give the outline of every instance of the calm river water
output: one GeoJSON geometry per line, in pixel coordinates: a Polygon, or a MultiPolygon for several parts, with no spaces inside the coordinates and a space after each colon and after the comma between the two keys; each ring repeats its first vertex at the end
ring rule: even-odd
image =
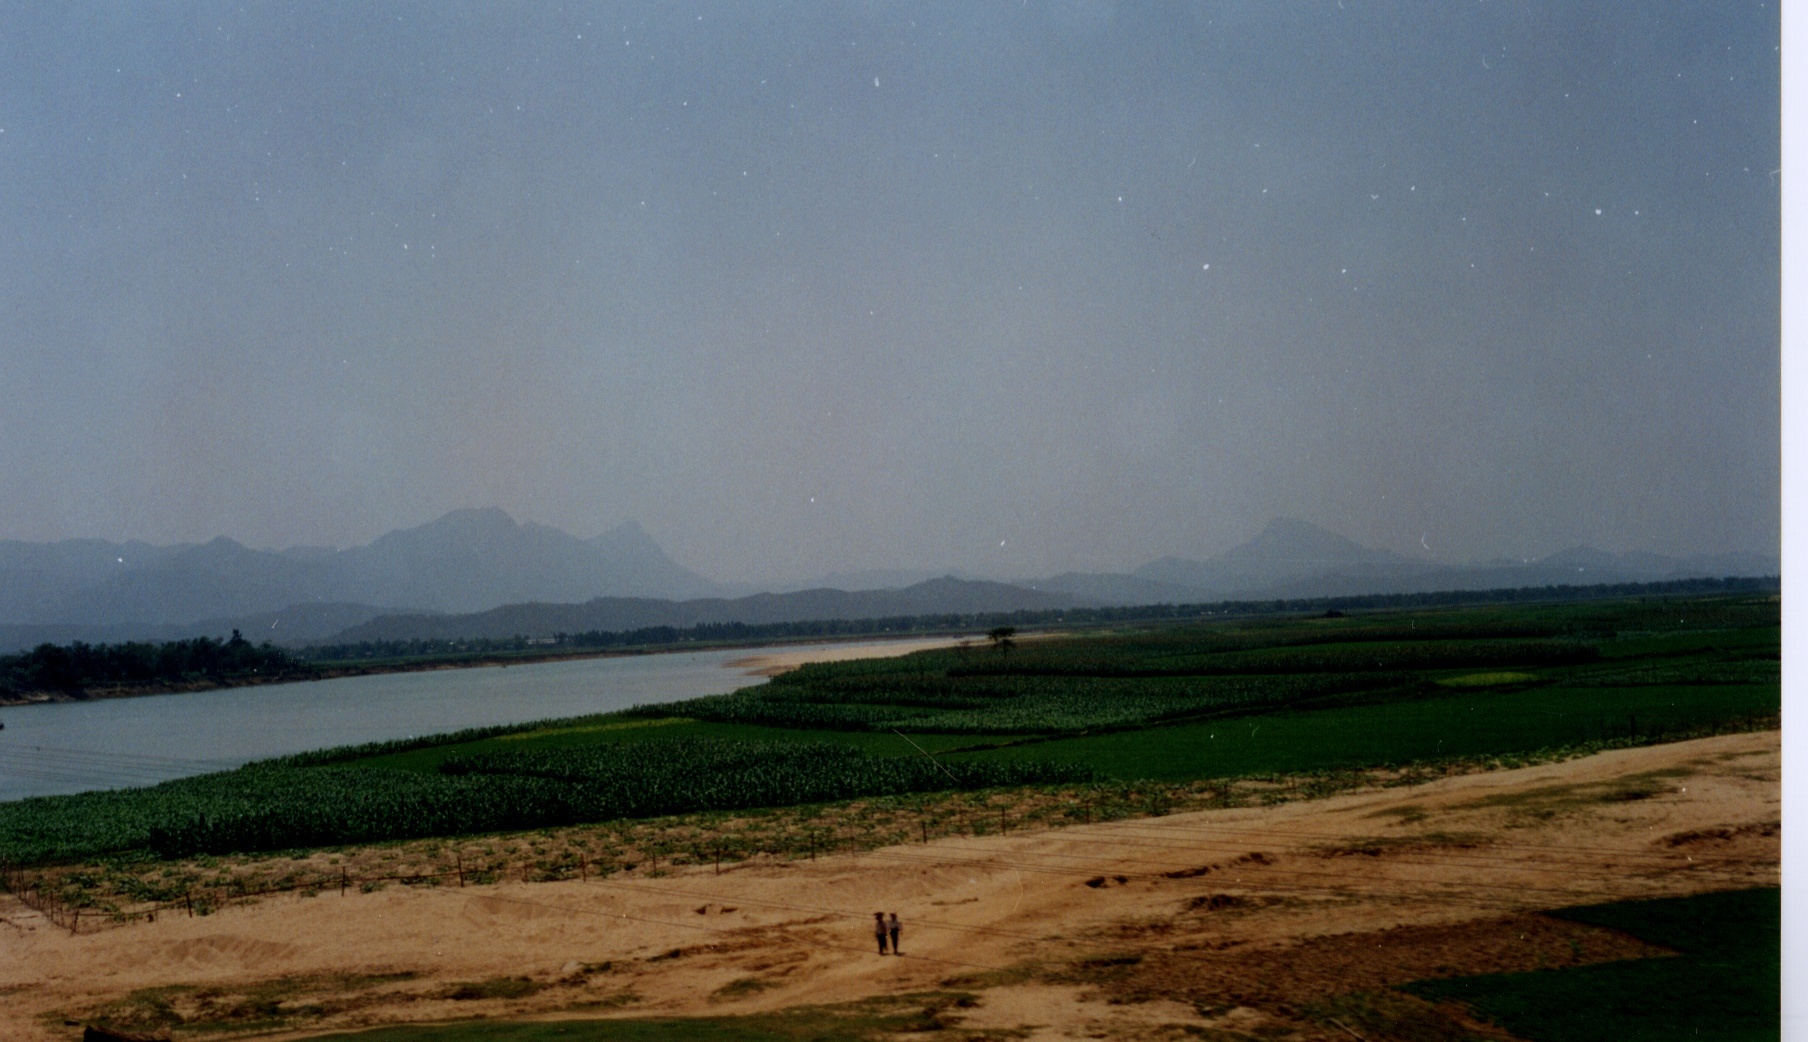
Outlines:
{"type": "MultiPolygon", "coordinates": [[[[0,800],[147,784],[304,750],[452,731],[464,728],[588,714],[719,693],[762,682],[729,662],[776,649],[738,649],[380,675],[190,693],[0,708],[0,800]]],[[[807,651],[811,646],[786,645],[783,652],[807,651]]]]}

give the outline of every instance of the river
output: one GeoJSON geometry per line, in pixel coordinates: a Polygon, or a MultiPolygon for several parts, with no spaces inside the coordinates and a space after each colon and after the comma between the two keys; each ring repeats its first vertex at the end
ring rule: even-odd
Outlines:
{"type": "Polygon", "coordinates": [[[845,657],[857,647],[886,655],[902,647],[897,641],[856,644],[793,645],[385,674],[175,694],[0,708],[0,800],[142,785],[234,766],[253,760],[319,748],[401,738],[474,727],[589,714],[722,693],[763,681],[731,663],[758,655],[820,652],[825,657],[845,657]]]}

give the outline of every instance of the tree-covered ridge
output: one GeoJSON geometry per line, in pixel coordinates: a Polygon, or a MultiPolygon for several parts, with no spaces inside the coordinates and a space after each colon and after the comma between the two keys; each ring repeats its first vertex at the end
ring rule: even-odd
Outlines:
{"type": "Polygon", "coordinates": [[[0,656],[0,696],[23,696],[38,693],[79,695],[103,688],[177,686],[198,682],[227,683],[276,678],[299,679],[314,675],[316,668],[270,643],[253,644],[235,630],[227,641],[205,637],[161,643],[136,642],[91,645],[78,641],[64,647],[47,643],[19,655],[0,656]]]}
{"type": "Polygon", "coordinates": [[[1652,582],[1357,595],[1279,600],[1250,600],[974,613],[945,613],[864,618],[837,618],[766,623],[716,622],[685,626],[659,625],[626,630],[559,632],[537,638],[526,636],[371,640],[314,645],[298,652],[308,660],[327,664],[472,659],[493,656],[565,655],[590,651],[631,650],[690,645],[733,645],[815,638],[892,637],[904,635],[1012,630],[1008,642],[1020,627],[1072,628],[1150,622],[1207,621],[1230,617],[1349,611],[1364,611],[1597,600],[1641,596],[1677,596],[1775,591],[1780,584],[1776,578],[1726,577],[1652,582]]]}

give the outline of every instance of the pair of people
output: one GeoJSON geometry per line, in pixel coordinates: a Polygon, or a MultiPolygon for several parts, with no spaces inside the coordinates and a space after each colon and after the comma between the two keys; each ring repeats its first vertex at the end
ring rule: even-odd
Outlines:
{"type": "Polygon", "coordinates": [[[874,931],[880,956],[887,954],[887,944],[889,939],[891,954],[902,955],[899,943],[901,924],[896,912],[892,913],[888,922],[883,912],[874,912],[874,931]]]}

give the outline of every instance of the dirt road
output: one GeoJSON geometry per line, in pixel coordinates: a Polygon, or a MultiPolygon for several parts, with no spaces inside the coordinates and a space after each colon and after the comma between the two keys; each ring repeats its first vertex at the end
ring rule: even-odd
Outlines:
{"type": "Polygon", "coordinates": [[[1179,1037],[1188,1028],[1295,1038],[1343,1038],[1321,1009],[1338,995],[1431,976],[1570,965],[1653,953],[1627,936],[1535,915],[1562,906],[1778,883],[1781,747],[1774,731],[1604,753],[1584,759],[1269,807],[1216,810],[983,838],[951,838],[820,860],[684,869],[668,876],[275,898],[253,905],[70,936],[9,898],[0,898],[0,1038],[69,1040],[92,1017],[225,1039],[242,1030],[281,1028],[278,1038],[386,1022],[528,1015],[601,1016],[714,1015],[938,992],[926,1015],[953,1029],[1022,1029],[1030,1039],[1179,1037]],[[904,956],[879,958],[872,947],[871,912],[900,913],[904,956]]]}

